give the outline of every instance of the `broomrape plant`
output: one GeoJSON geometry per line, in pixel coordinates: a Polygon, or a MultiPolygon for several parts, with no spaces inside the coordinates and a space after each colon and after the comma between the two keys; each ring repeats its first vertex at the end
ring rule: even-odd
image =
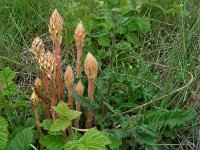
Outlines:
{"type": "MultiPolygon", "coordinates": [[[[106,145],[111,143],[107,135],[93,128],[93,115],[92,110],[88,108],[87,119],[84,126],[88,129],[81,129],[86,132],[83,137],[78,140],[78,138],[71,140],[71,135],[79,135],[78,133],[80,125],[81,113],[81,104],[77,100],[74,104],[73,97],[73,87],[79,96],[83,96],[84,91],[84,87],[80,79],[74,87],[74,73],[71,66],[68,65],[64,74],[64,76],[62,72],[61,67],[60,46],[62,41],[62,37],[63,21],[60,15],[56,9],[52,15],[50,19],[49,31],[51,38],[53,42],[53,53],[50,51],[46,51],[44,47],[43,41],[38,37],[35,38],[32,44],[32,49],[35,56],[35,61],[37,62],[39,70],[39,75],[35,82],[31,99],[33,105],[37,130],[40,136],[40,141],[41,147],[45,147],[52,150],[59,149],[63,149],[63,148],[68,150],[73,149],[106,149],[106,145]],[[38,109],[40,104],[42,105],[46,118],[43,122],[42,129],[39,121],[38,109]],[[61,139],[55,142],[55,145],[48,145],[52,138],[61,139]],[[67,103],[65,103],[65,94],[69,95],[68,96],[67,103]],[[64,89],[64,82],[66,87],[66,92],[64,89]],[[66,145],[65,143],[66,139],[67,141],[66,145]],[[72,131],[75,129],[76,132],[72,131]],[[72,127],[75,126],[76,128],[72,127]],[[48,132],[44,131],[47,130],[48,132]]],[[[94,56],[90,53],[88,53],[85,59],[84,66],[85,73],[88,79],[88,97],[90,100],[94,100],[94,81],[97,76],[98,68],[98,63],[94,56]]],[[[75,40],[77,49],[77,54],[76,77],[81,79],[81,63],[82,51],[86,34],[82,23],[80,22],[77,26],[75,30],[74,35],[75,40]]]]}

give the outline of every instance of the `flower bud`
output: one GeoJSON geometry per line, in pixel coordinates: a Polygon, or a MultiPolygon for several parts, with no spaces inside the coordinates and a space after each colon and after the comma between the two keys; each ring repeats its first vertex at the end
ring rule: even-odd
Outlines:
{"type": "Polygon", "coordinates": [[[97,75],[98,67],[98,63],[94,56],[89,52],[86,57],[85,59],[84,66],[85,73],[89,79],[95,79],[97,75]]]}
{"type": "Polygon", "coordinates": [[[77,26],[74,33],[74,37],[76,42],[76,46],[78,47],[82,47],[84,42],[85,35],[86,35],[82,22],[80,22],[77,26]]]}
{"type": "Polygon", "coordinates": [[[70,65],[68,65],[64,75],[64,79],[66,87],[72,86],[74,81],[74,74],[72,69],[70,65]]]}
{"type": "Polygon", "coordinates": [[[75,89],[78,95],[83,95],[84,91],[84,87],[80,79],[75,88],[75,89]]]}
{"type": "Polygon", "coordinates": [[[52,40],[54,41],[59,40],[61,42],[62,37],[61,35],[63,27],[63,21],[60,15],[57,10],[58,9],[55,9],[51,16],[50,20],[49,31],[51,35],[52,40]]]}
{"type": "Polygon", "coordinates": [[[42,89],[42,80],[41,82],[40,78],[37,77],[34,82],[35,87],[40,89],[41,87],[42,89]]]}
{"type": "Polygon", "coordinates": [[[31,100],[34,106],[34,107],[38,107],[39,105],[39,99],[34,90],[33,91],[31,96],[31,100]]]}
{"type": "Polygon", "coordinates": [[[30,49],[32,49],[36,59],[38,61],[39,58],[41,54],[45,52],[44,45],[42,39],[39,39],[41,38],[37,36],[33,41],[32,44],[32,48],[30,49]]]}

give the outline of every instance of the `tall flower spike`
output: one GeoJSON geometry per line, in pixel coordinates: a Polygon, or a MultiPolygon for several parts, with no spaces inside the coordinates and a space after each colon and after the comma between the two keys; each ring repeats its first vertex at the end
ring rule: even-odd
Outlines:
{"type": "Polygon", "coordinates": [[[82,22],[80,22],[77,26],[74,33],[74,37],[76,42],[76,46],[78,47],[82,47],[84,42],[85,35],[86,35],[82,22]]]}
{"type": "Polygon", "coordinates": [[[84,65],[85,73],[89,79],[95,79],[97,75],[98,67],[98,63],[94,56],[89,52],[86,57],[85,60],[84,65]]]}
{"type": "Polygon", "coordinates": [[[41,38],[37,36],[33,41],[32,44],[32,48],[30,49],[32,49],[35,56],[35,60],[36,58],[37,62],[41,54],[45,52],[44,45],[42,39],[39,39],[41,38]]]}
{"type": "Polygon", "coordinates": [[[62,39],[61,33],[62,33],[63,26],[63,22],[62,18],[58,12],[57,9],[55,9],[51,16],[50,20],[49,31],[51,35],[51,37],[53,41],[57,40],[61,41],[62,39]]]}
{"type": "Polygon", "coordinates": [[[74,74],[72,69],[70,65],[68,65],[64,75],[64,78],[66,87],[72,86],[74,81],[74,74]]]}

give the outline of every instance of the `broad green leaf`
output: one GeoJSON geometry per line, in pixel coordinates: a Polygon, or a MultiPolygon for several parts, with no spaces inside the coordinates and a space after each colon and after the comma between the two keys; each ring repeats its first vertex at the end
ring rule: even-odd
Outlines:
{"type": "Polygon", "coordinates": [[[138,18],[137,20],[139,32],[143,34],[146,34],[150,29],[150,21],[148,19],[142,18],[138,18]]]}
{"type": "Polygon", "coordinates": [[[8,125],[6,121],[3,117],[0,116],[0,149],[4,149],[5,145],[6,146],[8,139],[8,131],[7,127],[8,125]]]}
{"type": "Polygon", "coordinates": [[[79,140],[75,140],[69,141],[68,140],[64,148],[66,150],[77,150],[81,149],[88,150],[106,150],[105,144],[106,145],[107,145],[111,143],[110,139],[108,137],[105,133],[99,131],[93,128],[89,130],[82,136],[83,137],[79,140]]]}
{"type": "Polygon", "coordinates": [[[33,133],[30,127],[29,127],[27,128],[26,128],[19,133],[12,139],[10,143],[6,148],[6,150],[28,150],[30,147],[30,145],[33,139],[33,133]]]}
{"type": "Polygon", "coordinates": [[[126,37],[128,41],[135,45],[137,45],[139,43],[139,39],[138,38],[135,34],[130,32],[130,33],[127,34],[126,37]]]}
{"type": "Polygon", "coordinates": [[[69,120],[69,119],[65,117],[61,117],[61,118],[56,119],[50,129],[51,132],[62,131],[60,130],[64,131],[67,130],[65,129],[71,125],[71,120],[69,120]]]}
{"type": "Polygon", "coordinates": [[[110,46],[110,40],[108,36],[103,36],[99,38],[98,37],[98,41],[97,39],[99,45],[102,46],[110,46]]]}
{"type": "Polygon", "coordinates": [[[53,124],[54,123],[52,119],[47,119],[43,121],[43,128],[46,130],[50,130],[50,129],[53,124]]]}
{"type": "Polygon", "coordinates": [[[48,135],[46,136],[45,136],[40,139],[40,143],[44,146],[49,150],[62,150],[64,146],[65,143],[64,140],[63,136],[48,135]]]}
{"type": "Polygon", "coordinates": [[[67,114],[67,118],[71,121],[75,119],[81,115],[81,112],[72,110],[69,110],[67,114]]]}
{"type": "Polygon", "coordinates": [[[63,116],[67,116],[67,112],[69,109],[66,103],[62,102],[61,102],[56,106],[54,106],[52,107],[55,112],[63,116]]]}

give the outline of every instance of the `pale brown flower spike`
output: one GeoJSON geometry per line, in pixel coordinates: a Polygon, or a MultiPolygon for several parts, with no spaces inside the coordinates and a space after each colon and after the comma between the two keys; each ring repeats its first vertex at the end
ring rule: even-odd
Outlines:
{"type": "Polygon", "coordinates": [[[73,103],[72,92],[72,88],[74,80],[74,74],[72,69],[70,65],[68,65],[64,75],[65,84],[67,88],[68,94],[68,105],[70,109],[73,109],[73,103]]]}
{"type": "Polygon", "coordinates": [[[34,111],[35,121],[38,133],[41,135],[39,136],[43,136],[43,133],[41,128],[40,125],[38,111],[39,103],[39,99],[34,90],[33,91],[31,97],[31,102],[32,100],[34,111]]]}
{"type": "MultiPolygon", "coordinates": [[[[94,99],[94,81],[97,76],[98,67],[98,63],[94,56],[90,53],[88,53],[85,59],[84,66],[86,76],[87,74],[88,80],[88,98],[92,100],[94,99]]],[[[88,110],[87,120],[86,124],[86,128],[90,128],[92,127],[93,115],[91,110],[88,110]]]]}
{"type": "Polygon", "coordinates": [[[76,73],[77,77],[80,77],[81,75],[81,63],[82,51],[84,43],[84,39],[86,34],[82,23],[81,21],[77,26],[75,30],[74,35],[75,40],[77,49],[77,62],[76,73]]]}
{"type": "Polygon", "coordinates": [[[49,31],[53,42],[53,47],[54,47],[53,51],[55,60],[55,69],[56,75],[57,89],[59,100],[64,100],[64,87],[63,83],[61,67],[60,58],[60,47],[62,39],[62,37],[63,21],[60,15],[57,10],[58,9],[55,9],[50,19],[49,31]]]}
{"type": "MultiPolygon", "coordinates": [[[[83,96],[84,91],[84,87],[80,79],[75,88],[75,89],[78,95],[83,96]]],[[[75,127],[78,128],[79,128],[79,124],[80,118],[79,116],[75,121],[75,127]]],[[[80,103],[76,101],[76,111],[80,111],[81,109],[80,103]]]]}

